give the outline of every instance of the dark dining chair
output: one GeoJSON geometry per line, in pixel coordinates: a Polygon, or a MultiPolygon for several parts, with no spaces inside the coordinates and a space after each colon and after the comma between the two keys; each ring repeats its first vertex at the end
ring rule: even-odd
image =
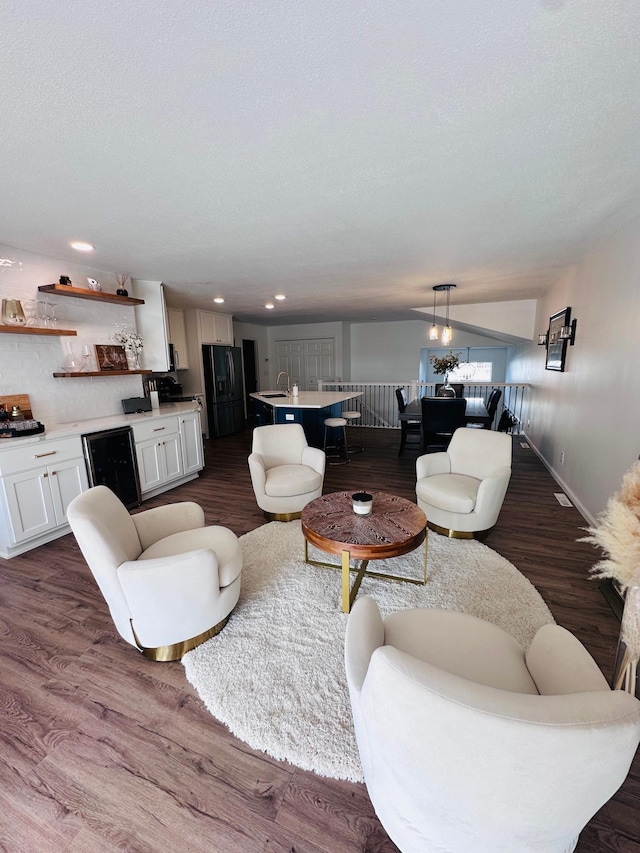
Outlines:
{"type": "MultiPolygon", "coordinates": [[[[462,398],[464,393],[464,383],[449,383],[449,386],[454,389],[456,398],[462,398]]],[[[435,395],[437,396],[440,389],[444,387],[444,383],[435,383],[435,395]]]]}
{"type": "Polygon", "coordinates": [[[501,389],[493,389],[490,394],[486,405],[487,411],[490,417],[488,424],[467,424],[468,427],[478,428],[491,429],[501,395],[502,394],[501,389]]]}
{"type": "MultiPolygon", "coordinates": [[[[401,434],[401,441],[398,456],[402,455],[409,436],[413,436],[417,437],[416,444],[421,444],[421,424],[419,420],[412,420],[406,421],[400,420],[401,434]]],[[[406,393],[404,388],[400,387],[395,389],[399,413],[404,413],[407,404],[406,393]]]]}
{"type": "Polygon", "coordinates": [[[494,417],[496,412],[499,401],[502,393],[501,389],[493,389],[489,397],[487,405],[487,409],[492,418],[494,417]]]}
{"type": "Polygon", "coordinates": [[[452,398],[425,397],[421,398],[422,415],[422,454],[446,450],[456,429],[465,425],[466,399],[452,398]]]}

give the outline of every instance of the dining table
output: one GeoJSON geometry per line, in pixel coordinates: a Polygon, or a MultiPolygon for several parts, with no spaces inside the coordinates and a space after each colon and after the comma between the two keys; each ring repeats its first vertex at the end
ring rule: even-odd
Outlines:
{"type": "MultiPolygon", "coordinates": [[[[480,423],[485,429],[490,429],[492,418],[487,409],[483,397],[466,397],[465,423],[480,423]]],[[[399,414],[399,421],[422,421],[422,415],[421,398],[415,398],[407,404],[405,411],[399,414]]]]}

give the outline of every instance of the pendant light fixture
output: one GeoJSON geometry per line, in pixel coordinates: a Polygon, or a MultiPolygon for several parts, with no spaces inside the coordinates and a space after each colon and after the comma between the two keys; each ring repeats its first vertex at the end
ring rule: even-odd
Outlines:
{"type": "Polygon", "coordinates": [[[435,286],[433,287],[434,295],[433,313],[432,324],[429,334],[429,339],[433,341],[437,340],[439,336],[439,332],[438,327],[435,320],[436,314],[436,293],[438,288],[439,287],[435,286]]]}
{"type": "Polygon", "coordinates": [[[443,345],[448,346],[452,339],[452,329],[449,322],[450,294],[450,290],[457,285],[450,283],[433,286],[434,300],[433,321],[429,335],[430,340],[438,340],[438,328],[435,322],[436,302],[436,293],[446,291],[446,318],[445,325],[442,332],[441,341],[443,345]]]}

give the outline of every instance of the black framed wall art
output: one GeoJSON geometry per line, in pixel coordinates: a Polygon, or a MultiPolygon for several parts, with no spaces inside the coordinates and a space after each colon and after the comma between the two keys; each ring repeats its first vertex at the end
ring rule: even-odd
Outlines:
{"type": "Polygon", "coordinates": [[[547,334],[547,343],[545,368],[549,370],[563,372],[565,367],[565,363],[568,340],[560,337],[560,330],[566,326],[570,326],[571,307],[567,307],[551,316],[549,320],[549,326],[547,334]]]}

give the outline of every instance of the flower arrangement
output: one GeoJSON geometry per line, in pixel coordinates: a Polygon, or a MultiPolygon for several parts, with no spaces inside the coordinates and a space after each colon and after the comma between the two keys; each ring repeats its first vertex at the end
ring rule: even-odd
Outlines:
{"type": "Polygon", "coordinates": [[[590,569],[594,577],[614,579],[626,594],[620,634],[620,638],[625,647],[624,654],[614,676],[614,688],[634,693],[637,686],[637,665],[640,658],[640,460],[624,476],[620,491],[610,498],[604,511],[598,518],[597,526],[587,528],[588,535],[580,540],[600,547],[607,556],[590,569]]]}
{"type": "Polygon", "coordinates": [[[429,359],[433,366],[433,370],[435,374],[447,374],[458,366],[460,362],[460,353],[454,353],[450,349],[447,355],[440,357],[433,355],[429,357],[429,359]]]}
{"type": "Polygon", "coordinates": [[[140,335],[135,330],[125,329],[117,331],[113,336],[114,341],[124,346],[126,351],[138,358],[143,348],[143,341],[140,335]]]}

